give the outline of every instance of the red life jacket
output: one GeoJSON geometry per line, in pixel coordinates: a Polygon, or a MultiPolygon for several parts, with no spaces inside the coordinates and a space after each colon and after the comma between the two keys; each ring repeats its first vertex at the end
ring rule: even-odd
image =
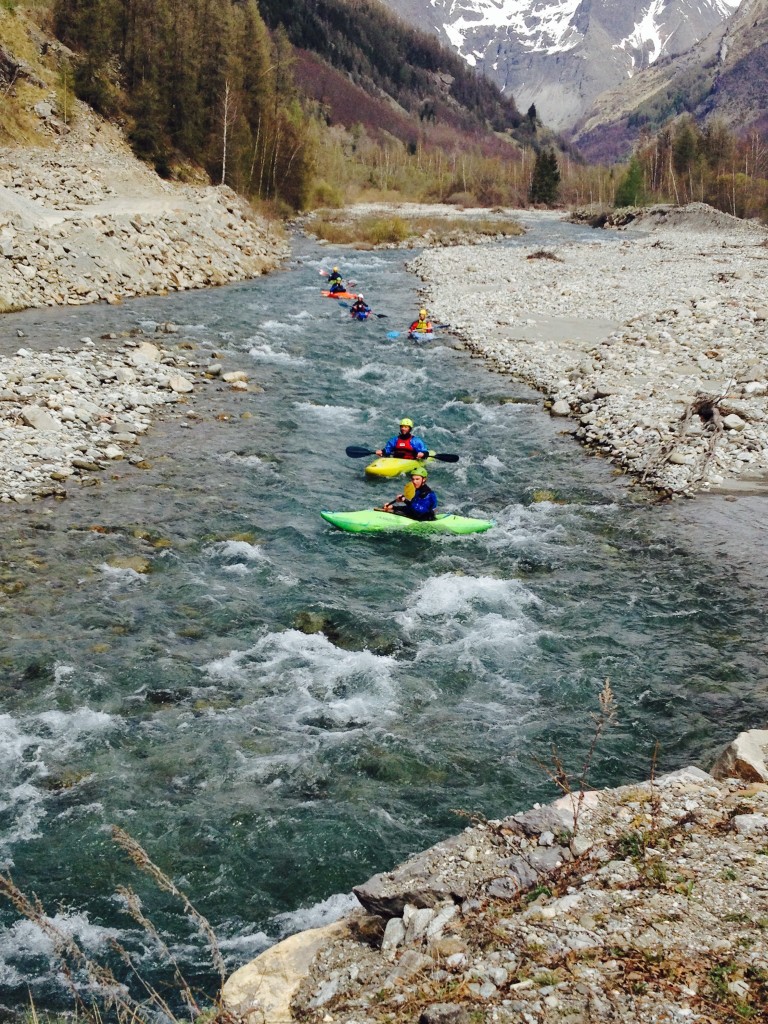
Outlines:
{"type": "Polygon", "coordinates": [[[411,441],[411,436],[410,434],[405,437],[401,436],[398,437],[394,447],[393,456],[397,458],[413,459],[417,459],[417,452],[413,447],[411,441]]]}

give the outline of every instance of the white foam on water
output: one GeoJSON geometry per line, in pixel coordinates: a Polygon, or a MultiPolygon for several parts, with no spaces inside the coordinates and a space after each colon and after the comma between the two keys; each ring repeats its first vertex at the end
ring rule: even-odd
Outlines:
{"type": "Polygon", "coordinates": [[[343,917],[360,908],[360,903],[352,893],[336,893],[326,899],[307,908],[301,908],[291,912],[282,913],[274,917],[273,921],[277,927],[281,939],[306,929],[324,927],[337,921],[343,917]]]}
{"type": "Polygon", "coordinates": [[[253,958],[275,943],[263,930],[250,933],[232,936],[228,938],[218,937],[218,945],[221,950],[231,961],[241,963],[253,958]]]}
{"type": "MultiPolygon", "coordinates": [[[[55,953],[55,944],[53,938],[37,924],[26,919],[16,921],[0,933],[0,984],[14,987],[31,983],[34,979],[29,970],[39,971],[39,962],[33,966],[24,962],[30,960],[37,961],[41,958],[50,960],[50,971],[43,980],[51,981],[55,976],[60,979],[63,988],[69,989],[68,983],[59,970],[59,960],[55,953]]],[[[74,940],[87,954],[98,955],[107,952],[112,941],[125,942],[125,933],[120,930],[93,924],[86,913],[59,913],[52,917],[48,916],[43,919],[60,934],[74,940]]]]}
{"type": "Polygon", "coordinates": [[[247,675],[241,664],[248,656],[248,651],[233,651],[222,658],[216,659],[202,666],[202,670],[213,680],[235,683],[245,682],[247,675]]]}
{"type": "Polygon", "coordinates": [[[555,506],[548,503],[536,503],[529,506],[515,504],[496,511],[494,515],[497,527],[480,537],[480,543],[490,551],[514,548],[526,548],[534,544],[538,550],[543,551],[549,544],[561,548],[567,535],[565,526],[550,514],[553,509],[561,510],[562,506],[555,506]]]}
{"type": "Polygon", "coordinates": [[[294,356],[284,351],[277,350],[267,343],[253,345],[248,351],[249,356],[259,361],[282,365],[305,365],[307,361],[303,358],[298,356],[294,356]]]}
{"type": "Polygon", "coordinates": [[[224,461],[237,463],[238,465],[253,468],[259,467],[265,469],[269,469],[273,468],[273,464],[267,460],[265,460],[255,455],[241,455],[233,451],[221,454],[221,457],[224,461]]]}
{"type": "Polygon", "coordinates": [[[521,614],[523,608],[540,603],[539,599],[519,581],[486,576],[465,576],[446,573],[426,579],[418,588],[404,611],[397,613],[396,617],[404,626],[411,627],[419,620],[427,618],[451,618],[481,611],[502,611],[521,614]]]}
{"type": "Polygon", "coordinates": [[[8,714],[0,715],[0,810],[9,820],[4,829],[0,846],[0,860],[7,865],[12,862],[11,851],[15,843],[28,841],[39,836],[40,823],[47,813],[45,803],[48,794],[39,788],[40,782],[49,774],[46,762],[50,758],[56,761],[91,742],[120,727],[120,720],[105,713],[82,707],[71,712],[50,711],[17,719],[8,714]]]}
{"type": "Polygon", "coordinates": [[[76,671],[74,666],[65,665],[57,663],[54,667],[54,680],[56,685],[59,685],[71,679],[75,675],[76,671]]]}
{"type": "Polygon", "coordinates": [[[266,321],[259,325],[259,331],[261,334],[268,333],[291,333],[293,334],[301,332],[302,328],[299,324],[291,323],[285,321],[272,319],[266,321]]]}
{"type": "Polygon", "coordinates": [[[109,714],[86,707],[81,707],[72,711],[46,711],[34,717],[45,729],[59,750],[68,746],[78,746],[82,740],[96,734],[100,735],[122,727],[121,720],[109,714]]]}
{"type": "Polygon", "coordinates": [[[372,376],[379,378],[380,382],[389,386],[390,374],[389,368],[384,363],[367,363],[359,367],[351,367],[342,371],[342,378],[348,382],[361,382],[370,386],[380,387],[378,381],[365,380],[364,378],[372,376]]]}
{"type": "Polygon", "coordinates": [[[318,405],[308,402],[295,402],[294,407],[301,412],[308,413],[313,416],[324,421],[347,422],[353,422],[362,418],[362,410],[352,407],[346,406],[324,405],[318,405]]]}
{"type": "Polygon", "coordinates": [[[262,546],[239,540],[226,540],[209,545],[205,550],[218,560],[222,560],[230,563],[224,568],[232,568],[234,562],[241,566],[245,563],[262,562],[271,562],[262,546]]]}
{"type": "Polygon", "coordinates": [[[249,650],[236,652],[202,666],[201,670],[211,679],[236,684],[244,689],[252,688],[254,698],[263,713],[282,728],[305,730],[304,719],[320,714],[334,726],[347,730],[365,726],[393,714],[397,705],[393,674],[397,664],[394,658],[367,651],[348,651],[337,647],[321,633],[308,635],[296,630],[265,634],[249,650]]]}
{"type": "Polygon", "coordinates": [[[88,804],[78,805],[67,808],[56,816],[56,820],[64,820],[74,817],[81,817],[92,814],[101,814],[104,809],[104,804],[99,801],[95,801],[88,804]]]}
{"type": "Polygon", "coordinates": [[[486,468],[490,470],[498,470],[504,468],[504,464],[496,455],[490,454],[480,463],[486,468]]]}
{"type": "Polygon", "coordinates": [[[115,588],[124,585],[131,585],[145,582],[145,578],[146,574],[139,573],[134,569],[126,567],[124,568],[112,566],[106,563],[102,563],[99,568],[106,582],[115,588]]]}

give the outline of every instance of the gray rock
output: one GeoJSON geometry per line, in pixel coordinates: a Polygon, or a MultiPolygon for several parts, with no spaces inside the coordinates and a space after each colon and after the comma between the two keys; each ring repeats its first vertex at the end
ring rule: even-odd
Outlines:
{"type": "Polygon", "coordinates": [[[398,917],[393,917],[387,923],[382,941],[381,948],[383,950],[393,949],[402,944],[405,938],[406,930],[402,919],[398,917]]]}
{"type": "Polygon", "coordinates": [[[568,417],[571,411],[569,403],[562,399],[553,403],[550,410],[550,414],[555,417],[568,417]]]}
{"type": "Polygon", "coordinates": [[[32,427],[36,430],[45,431],[58,431],[62,429],[60,423],[56,417],[46,410],[38,406],[29,406],[22,410],[21,415],[22,419],[27,425],[32,427]]]}

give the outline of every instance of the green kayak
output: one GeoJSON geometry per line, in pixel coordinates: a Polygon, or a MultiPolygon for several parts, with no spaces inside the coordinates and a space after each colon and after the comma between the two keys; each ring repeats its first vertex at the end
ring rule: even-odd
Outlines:
{"type": "Polygon", "coordinates": [[[420,534],[444,533],[457,534],[467,534],[483,532],[496,525],[493,520],[464,517],[452,514],[438,513],[434,520],[420,521],[374,509],[347,512],[337,512],[321,511],[322,518],[338,529],[353,533],[404,532],[420,534]]]}

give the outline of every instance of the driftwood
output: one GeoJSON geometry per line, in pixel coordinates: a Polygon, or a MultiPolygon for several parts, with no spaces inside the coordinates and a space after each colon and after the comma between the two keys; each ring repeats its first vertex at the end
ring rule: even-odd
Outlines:
{"type": "Polygon", "coordinates": [[[674,437],[662,445],[648,461],[640,478],[643,483],[649,474],[657,471],[668,462],[673,451],[685,439],[691,419],[696,414],[710,431],[706,454],[692,476],[688,490],[694,491],[704,483],[715,455],[717,443],[724,431],[721,404],[726,398],[727,393],[716,397],[699,393],[694,400],[686,406],[674,437]]]}

